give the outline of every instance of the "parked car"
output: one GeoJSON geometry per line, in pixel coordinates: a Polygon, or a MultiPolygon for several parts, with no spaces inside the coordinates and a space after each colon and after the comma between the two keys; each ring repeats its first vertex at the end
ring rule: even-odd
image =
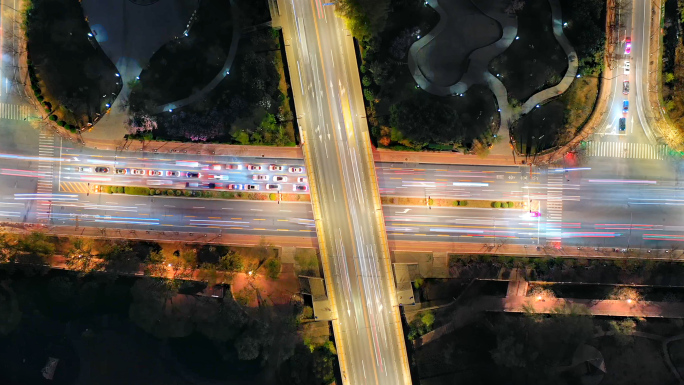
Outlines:
{"type": "Polygon", "coordinates": [[[252,178],[253,180],[260,181],[268,181],[269,177],[266,175],[253,175],[252,178]]]}
{"type": "Polygon", "coordinates": [[[120,175],[124,175],[128,173],[128,169],[115,168],[115,173],[120,175]]]}
{"type": "Polygon", "coordinates": [[[243,190],[243,185],[241,184],[228,184],[227,187],[228,190],[243,190]]]}
{"type": "Polygon", "coordinates": [[[629,75],[630,73],[630,62],[629,60],[625,60],[624,65],[624,73],[625,75],[629,75]]]}
{"type": "Polygon", "coordinates": [[[278,184],[267,184],[266,186],[266,190],[281,190],[281,186],[278,184]]]}
{"type": "Polygon", "coordinates": [[[145,171],[146,170],[138,169],[132,169],[131,171],[133,175],[135,175],[142,176],[146,174],[145,171]]]}
{"type": "Polygon", "coordinates": [[[303,167],[290,167],[289,170],[290,173],[303,173],[304,171],[303,167]]]}
{"type": "Polygon", "coordinates": [[[625,42],[625,54],[627,55],[631,53],[631,37],[626,37],[625,42]]]}
{"type": "Polygon", "coordinates": [[[91,167],[78,167],[78,171],[81,172],[91,173],[93,172],[93,168],[91,167]]]}
{"type": "Polygon", "coordinates": [[[244,187],[245,187],[245,190],[260,190],[259,185],[246,184],[244,187]]]}
{"type": "Polygon", "coordinates": [[[273,181],[276,182],[287,182],[288,180],[289,179],[285,176],[281,176],[275,175],[277,176],[273,176],[273,181]]]}
{"type": "Polygon", "coordinates": [[[297,183],[307,183],[307,178],[305,177],[298,177],[297,179],[297,183]]]}
{"type": "Polygon", "coordinates": [[[262,166],[258,165],[248,165],[245,167],[249,170],[257,171],[261,171],[263,168],[262,166]]]}
{"type": "Polygon", "coordinates": [[[298,192],[304,192],[308,191],[308,187],[305,185],[293,185],[293,191],[298,192]]]}
{"type": "Polygon", "coordinates": [[[169,177],[178,177],[180,176],[180,172],[178,171],[166,171],[166,176],[169,177]]]}
{"type": "Polygon", "coordinates": [[[629,81],[623,81],[623,94],[625,95],[629,94],[630,89],[630,85],[629,81]]]}
{"type": "Polygon", "coordinates": [[[163,176],[164,174],[164,172],[163,171],[155,170],[148,170],[148,175],[151,176],[163,176]]]}
{"type": "Polygon", "coordinates": [[[93,170],[97,173],[107,173],[111,170],[107,167],[97,167],[93,170]]]}
{"type": "Polygon", "coordinates": [[[186,175],[186,177],[191,178],[200,178],[201,176],[201,174],[197,172],[187,172],[186,175]]]}
{"type": "Polygon", "coordinates": [[[270,171],[283,171],[285,168],[285,166],[275,165],[270,165],[269,168],[270,171]]]}

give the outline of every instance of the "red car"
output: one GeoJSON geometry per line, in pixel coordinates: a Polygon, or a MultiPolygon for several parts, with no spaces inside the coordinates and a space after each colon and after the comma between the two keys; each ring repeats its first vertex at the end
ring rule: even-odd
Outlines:
{"type": "Polygon", "coordinates": [[[627,55],[631,53],[631,39],[630,37],[626,37],[625,42],[625,54],[627,55]]]}

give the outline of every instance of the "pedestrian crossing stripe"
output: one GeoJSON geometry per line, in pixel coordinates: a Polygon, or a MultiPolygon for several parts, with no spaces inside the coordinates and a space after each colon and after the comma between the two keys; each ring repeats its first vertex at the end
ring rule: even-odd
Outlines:
{"type": "MultiPolygon", "coordinates": [[[[39,153],[41,157],[38,163],[38,167],[44,178],[37,183],[37,193],[43,195],[51,194],[53,192],[54,170],[54,162],[49,162],[45,159],[54,156],[54,135],[46,130],[42,130],[39,135],[39,153]]],[[[37,215],[39,222],[43,222],[49,220],[51,205],[44,202],[39,204],[37,210],[37,215]]]]}
{"type": "Polygon", "coordinates": [[[21,105],[4,103],[0,103],[0,119],[19,120],[29,120],[34,119],[38,117],[34,110],[32,106],[26,105],[21,105]]]}
{"type": "Polygon", "coordinates": [[[548,174],[547,180],[548,184],[546,204],[547,216],[546,221],[547,233],[546,237],[548,242],[554,242],[562,239],[562,230],[561,226],[563,209],[563,190],[562,188],[565,176],[562,174],[555,173],[553,174],[548,174]]]}
{"type": "Polygon", "coordinates": [[[592,157],[609,157],[616,158],[639,159],[651,159],[664,160],[671,151],[667,145],[661,144],[654,146],[650,144],[638,143],[608,142],[598,142],[590,141],[586,143],[586,155],[592,157]]]}
{"type": "Polygon", "coordinates": [[[79,182],[67,182],[61,181],[59,188],[60,192],[79,193],[86,194],[89,188],[87,183],[79,182]]]}

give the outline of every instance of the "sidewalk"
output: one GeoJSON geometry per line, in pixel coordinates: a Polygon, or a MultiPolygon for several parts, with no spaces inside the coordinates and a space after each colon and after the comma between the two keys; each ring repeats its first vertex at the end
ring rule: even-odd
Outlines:
{"type": "Polygon", "coordinates": [[[83,138],[87,147],[103,150],[117,151],[171,153],[177,153],[203,155],[234,156],[245,157],[279,158],[286,159],[302,159],[303,155],[300,147],[284,147],[262,146],[236,145],[203,143],[181,142],[153,141],[127,140],[125,139],[119,140],[89,139],[83,138]]]}
{"type": "Polygon", "coordinates": [[[514,166],[519,165],[524,158],[513,157],[512,151],[510,155],[490,155],[484,158],[476,155],[465,155],[461,153],[445,152],[426,152],[396,151],[384,149],[373,149],[374,162],[403,163],[437,164],[454,165],[476,165],[499,166],[514,166]]]}
{"type": "MultiPolygon", "coordinates": [[[[139,151],[163,153],[176,153],[206,155],[252,157],[294,159],[303,159],[302,147],[281,147],[198,143],[155,141],[121,140],[88,139],[84,138],[85,146],[101,150],[138,152],[139,151]]],[[[474,155],[465,155],[460,153],[446,152],[427,152],[397,151],[382,149],[372,149],[374,162],[434,164],[456,165],[511,166],[519,165],[523,158],[516,158],[512,155],[490,155],[485,158],[474,155]]]]}
{"type": "Polygon", "coordinates": [[[34,231],[38,231],[60,236],[74,236],[96,238],[143,240],[162,242],[176,242],[225,245],[254,246],[259,245],[263,238],[267,243],[277,247],[291,247],[318,248],[318,242],[315,236],[295,236],[255,235],[228,233],[223,234],[149,230],[111,229],[103,229],[92,227],[58,226],[50,226],[34,225],[30,227],[25,226],[4,224],[0,228],[0,232],[23,233],[34,231]]]}
{"type": "MultiPolygon", "coordinates": [[[[179,242],[209,244],[251,246],[259,245],[262,239],[275,247],[286,247],[319,248],[318,241],[314,234],[307,236],[260,235],[225,233],[221,234],[150,230],[110,229],[103,229],[92,227],[54,226],[11,224],[3,223],[0,228],[0,232],[24,233],[34,231],[38,231],[60,236],[77,236],[114,239],[147,240],[161,242],[179,242]]],[[[684,259],[684,251],[654,250],[650,253],[639,254],[617,251],[612,248],[587,248],[567,247],[558,249],[547,246],[540,246],[538,251],[536,246],[512,245],[504,245],[497,247],[488,244],[405,240],[387,240],[390,251],[406,251],[417,252],[467,254],[482,254],[539,257],[590,258],[612,258],[666,260],[677,260],[684,259]]]]}
{"type": "Polygon", "coordinates": [[[623,300],[606,300],[586,299],[564,298],[549,298],[539,301],[532,297],[525,297],[515,296],[513,297],[492,299],[487,297],[483,297],[483,301],[493,305],[486,311],[495,311],[514,312],[521,313],[526,312],[524,306],[530,306],[538,313],[553,313],[558,307],[566,305],[582,305],[586,307],[593,316],[640,317],[671,318],[684,318],[684,303],[670,302],[656,302],[642,301],[629,303],[623,300]],[[498,299],[499,304],[496,303],[498,299]]]}
{"type": "Polygon", "coordinates": [[[604,247],[595,248],[591,247],[563,247],[559,249],[549,246],[540,245],[539,249],[534,245],[505,244],[500,246],[494,246],[490,244],[476,243],[426,241],[390,240],[388,242],[390,250],[395,251],[430,252],[442,252],[458,254],[481,254],[538,257],[591,258],[612,258],[666,260],[679,260],[684,258],[683,252],[679,250],[672,252],[662,249],[658,250],[654,249],[651,253],[644,251],[640,254],[627,252],[614,251],[614,248],[604,247]]]}

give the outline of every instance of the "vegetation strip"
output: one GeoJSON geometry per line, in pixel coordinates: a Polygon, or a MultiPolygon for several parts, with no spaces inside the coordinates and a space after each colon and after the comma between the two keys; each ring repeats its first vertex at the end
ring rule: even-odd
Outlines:
{"type": "Polygon", "coordinates": [[[409,197],[387,196],[381,196],[381,203],[391,205],[406,205],[425,206],[446,207],[463,207],[467,206],[473,208],[502,208],[521,209],[525,208],[525,203],[521,201],[502,201],[480,200],[471,200],[440,198],[419,198],[409,197]]]}
{"type": "Polygon", "coordinates": [[[145,196],[162,196],[206,198],[213,199],[233,199],[271,201],[293,201],[309,202],[311,197],[307,194],[298,194],[273,192],[267,193],[231,191],[198,190],[157,188],[130,186],[120,186],[101,185],[94,186],[95,192],[112,194],[116,193],[121,194],[145,196]]]}

